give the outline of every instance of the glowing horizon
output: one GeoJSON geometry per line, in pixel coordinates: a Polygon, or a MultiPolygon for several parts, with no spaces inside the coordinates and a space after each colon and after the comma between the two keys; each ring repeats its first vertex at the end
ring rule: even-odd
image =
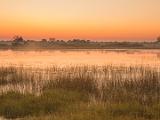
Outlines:
{"type": "Polygon", "coordinates": [[[1,17],[0,22],[1,30],[0,35],[0,39],[11,39],[15,35],[20,35],[27,39],[35,39],[48,38],[53,37],[59,39],[71,39],[75,38],[97,40],[153,40],[160,35],[160,0],[113,0],[51,0],[13,0],[15,1],[7,0],[0,0],[0,13],[1,17]]]}

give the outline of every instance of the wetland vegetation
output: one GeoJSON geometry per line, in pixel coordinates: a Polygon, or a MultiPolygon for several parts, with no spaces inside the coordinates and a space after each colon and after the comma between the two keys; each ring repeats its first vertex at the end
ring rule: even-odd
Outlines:
{"type": "Polygon", "coordinates": [[[100,66],[89,66],[72,66],[60,67],[54,66],[46,68],[17,67],[13,66],[7,67],[0,67],[0,84],[1,88],[0,101],[0,116],[11,119],[38,120],[36,119],[47,120],[92,120],[138,120],[156,120],[160,119],[160,74],[159,67],[154,68],[149,66],[114,66],[110,65],[100,66]]]}
{"type": "Polygon", "coordinates": [[[110,41],[104,42],[103,40],[101,41],[96,41],[81,39],[64,40],[60,40],[53,38],[38,40],[24,40],[23,37],[19,36],[14,36],[12,40],[8,41],[5,41],[1,40],[0,43],[0,49],[21,50],[41,50],[64,49],[160,49],[160,39],[158,36],[157,40],[153,41],[143,42],[144,41],[138,42],[134,41],[130,42],[124,41],[119,42],[117,41],[110,41]]]}

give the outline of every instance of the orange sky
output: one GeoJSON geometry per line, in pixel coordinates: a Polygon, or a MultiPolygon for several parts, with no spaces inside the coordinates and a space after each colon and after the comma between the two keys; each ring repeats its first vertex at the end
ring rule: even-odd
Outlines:
{"type": "Polygon", "coordinates": [[[21,35],[28,39],[38,39],[45,38],[54,37],[58,39],[66,39],[79,38],[83,39],[104,40],[132,40],[136,41],[141,40],[153,40],[160,35],[160,0],[11,0],[0,0],[0,39],[11,39],[15,35],[21,35]]]}

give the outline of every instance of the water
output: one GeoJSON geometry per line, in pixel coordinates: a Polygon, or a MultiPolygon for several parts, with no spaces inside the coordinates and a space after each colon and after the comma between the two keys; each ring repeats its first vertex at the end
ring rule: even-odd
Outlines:
{"type": "Polygon", "coordinates": [[[95,65],[99,66],[106,65],[113,65],[117,66],[122,65],[128,66],[133,65],[155,66],[159,66],[160,64],[160,51],[158,50],[107,50],[103,49],[105,50],[62,50],[42,51],[10,51],[12,50],[4,51],[0,51],[0,66],[11,66],[9,65],[16,66],[22,66],[41,67],[48,67],[53,65],[60,66],[81,65],[95,65]]]}
{"type": "MultiPolygon", "coordinates": [[[[159,70],[160,62],[160,50],[63,50],[41,51],[13,51],[10,50],[6,51],[0,51],[0,66],[5,66],[3,67],[13,66],[13,68],[21,66],[15,70],[18,72],[10,72],[10,67],[6,71],[2,69],[2,74],[0,77],[1,80],[0,93],[12,90],[19,91],[23,93],[27,92],[40,94],[42,88],[48,80],[55,80],[59,76],[79,76],[79,72],[93,77],[100,83],[107,79],[108,80],[117,79],[117,78],[122,80],[127,78],[128,80],[141,78],[143,74],[138,74],[140,71],[143,72],[143,69],[140,69],[137,68],[130,70],[122,66],[145,66],[154,67],[154,70],[159,70]],[[74,67],[83,65],[95,65],[96,67],[92,66],[91,68],[83,68],[77,69],[74,67]],[[102,68],[108,65],[113,65],[110,67],[102,68]],[[50,66],[52,69],[48,69],[50,66]],[[155,69],[155,67],[158,68],[159,69],[155,69]],[[54,67],[58,69],[54,69],[54,67]],[[43,68],[45,69],[38,69],[43,68]]],[[[143,68],[149,70],[151,70],[147,68],[143,68]]]]}

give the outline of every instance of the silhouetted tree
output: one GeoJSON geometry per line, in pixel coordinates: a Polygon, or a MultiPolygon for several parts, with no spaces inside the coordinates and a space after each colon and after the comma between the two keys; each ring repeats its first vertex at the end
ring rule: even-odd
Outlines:
{"type": "Polygon", "coordinates": [[[90,43],[92,41],[88,40],[87,39],[87,43],[90,43]]]}
{"type": "Polygon", "coordinates": [[[46,39],[42,39],[41,42],[47,42],[47,40],[46,39]]]}
{"type": "Polygon", "coordinates": [[[56,39],[54,38],[49,38],[49,42],[55,42],[56,39]]]}
{"type": "Polygon", "coordinates": [[[158,41],[160,44],[160,35],[157,39],[157,43],[158,41]]]}
{"type": "Polygon", "coordinates": [[[22,36],[15,36],[13,37],[13,41],[12,45],[15,46],[20,45],[24,45],[25,43],[25,42],[22,36]]]}
{"type": "Polygon", "coordinates": [[[21,37],[23,36],[14,36],[13,39],[14,42],[23,42],[25,40],[21,37]]]}

